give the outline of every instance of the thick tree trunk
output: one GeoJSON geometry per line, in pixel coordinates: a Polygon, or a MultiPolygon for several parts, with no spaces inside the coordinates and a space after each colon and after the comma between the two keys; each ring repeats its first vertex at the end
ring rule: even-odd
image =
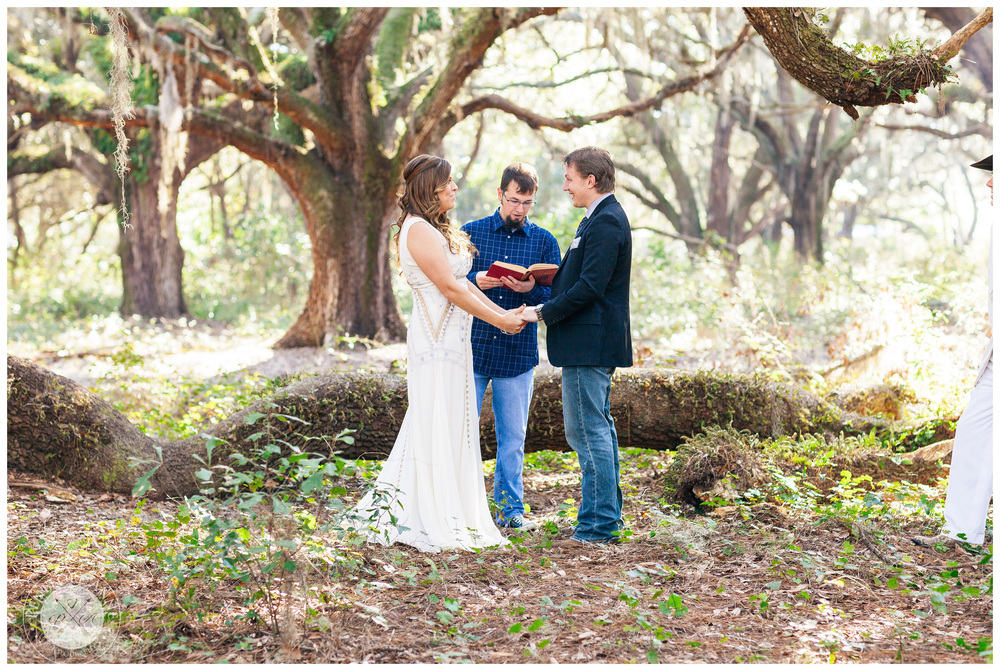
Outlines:
{"type": "Polygon", "coordinates": [[[720,106],[718,110],[714,139],[712,147],[712,159],[710,171],[710,183],[707,210],[706,230],[714,232],[729,243],[738,245],[740,241],[730,227],[729,204],[729,191],[731,172],[729,161],[729,153],[734,122],[727,106],[720,106]]]}
{"type": "Polygon", "coordinates": [[[398,341],[404,337],[405,330],[392,288],[392,278],[389,262],[389,223],[395,220],[394,198],[396,170],[384,160],[378,168],[364,168],[365,181],[357,182],[349,171],[334,173],[325,169],[313,167],[311,174],[304,174],[302,167],[294,180],[285,180],[300,204],[312,244],[313,274],[305,307],[290,329],[274,346],[280,348],[329,345],[337,336],[351,335],[387,341],[398,341]]]}
{"type": "MultiPolygon", "coordinates": [[[[137,479],[159,461],[155,444],[109,404],[73,381],[54,374],[24,359],[8,355],[7,362],[8,391],[7,408],[7,468],[50,477],[59,477],[85,490],[130,493],[137,479]]],[[[193,483],[192,472],[194,461],[175,450],[163,450],[164,466],[159,469],[155,483],[158,491],[164,494],[194,492],[187,482],[193,483]]]]}
{"type": "Polygon", "coordinates": [[[120,312],[126,317],[136,314],[146,317],[176,318],[187,313],[182,286],[183,253],[177,232],[176,219],[179,178],[168,190],[168,202],[165,213],[160,211],[158,171],[149,168],[147,181],[140,183],[131,175],[128,179],[129,222],[127,226],[119,226],[119,252],[122,268],[123,290],[120,312]]]}
{"type": "Polygon", "coordinates": [[[790,216],[788,221],[793,231],[795,252],[802,260],[815,260],[822,263],[822,257],[819,248],[822,220],[822,213],[817,211],[817,195],[811,185],[798,191],[791,200],[790,216]]]}
{"type": "MultiPolygon", "coordinates": [[[[148,131],[152,137],[150,150],[145,154],[141,181],[135,171],[130,173],[127,182],[130,215],[127,227],[119,226],[119,252],[122,268],[123,292],[120,310],[123,316],[138,314],[144,317],[174,318],[187,314],[182,278],[184,255],[177,232],[178,189],[188,173],[223,148],[224,143],[205,137],[188,142],[183,169],[173,168],[173,178],[165,190],[160,187],[163,151],[156,129],[152,128],[148,131]],[[160,200],[163,195],[168,199],[165,203],[160,200]]],[[[116,191],[116,200],[120,199],[120,191],[116,191]]]]}
{"type": "MultiPolygon", "coordinates": [[[[338,452],[346,458],[383,458],[390,452],[407,408],[406,379],[395,375],[339,373],[310,378],[292,385],[188,439],[161,444],[164,464],[151,481],[160,496],[196,493],[194,455],[206,455],[205,433],[226,441],[213,454],[213,463],[229,463],[228,454],[235,449],[247,454],[256,440],[262,446],[282,439],[311,452],[338,452]],[[332,441],[343,429],[353,429],[353,445],[332,441]],[[292,422],[277,415],[296,417],[292,422]]],[[[833,435],[859,433],[887,426],[884,421],[850,415],[804,392],[757,377],[694,373],[675,373],[640,369],[619,372],[615,377],[611,399],[620,445],[670,450],[708,426],[728,426],[770,437],[806,432],[833,435]]],[[[84,489],[130,492],[137,478],[151,468],[151,464],[131,465],[127,457],[152,460],[157,446],[106,403],[73,382],[16,357],[8,356],[8,467],[43,476],[58,476],[84,489]]],[[[568,450],[564,435],[560,379],[558,372],[536,376],[525,450],[568,450]]],[[[488,396],[479,423],[484,458],[494,457],[493,420],[488,396]]]]}

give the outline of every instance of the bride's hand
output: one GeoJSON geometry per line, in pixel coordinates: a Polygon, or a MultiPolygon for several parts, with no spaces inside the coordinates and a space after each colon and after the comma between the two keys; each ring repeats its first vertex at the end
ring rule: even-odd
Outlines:
{"type": "Polygon", "coordinates": [[[501,324],[499,328],[506,333],[511,334],[519,333],[525,326],[527,319],[524,314],[525,306],[523,305],[518,308],[513,310],[509,310],[500,317],[501,324]]]}

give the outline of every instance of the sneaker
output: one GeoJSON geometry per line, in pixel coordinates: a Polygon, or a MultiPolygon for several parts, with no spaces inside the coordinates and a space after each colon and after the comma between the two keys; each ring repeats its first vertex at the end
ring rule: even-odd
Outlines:
{"type": "Polygon", "coordinates": [[[609,549],[620,544],[620,542],[617,538],[613,538],[606,541],[591,541],[572,536],[571,538],[559,539],[552,542],[552,547],[571,550],[578,550],[586,548],[601,549],[609,549]]]}
{"type": "Polygon", "coordinates": [[[533,531],[539,527],[536,523],[521,516],[516,516],[498,524],[502,528],[515,529],[523,531],[533,531]]]}

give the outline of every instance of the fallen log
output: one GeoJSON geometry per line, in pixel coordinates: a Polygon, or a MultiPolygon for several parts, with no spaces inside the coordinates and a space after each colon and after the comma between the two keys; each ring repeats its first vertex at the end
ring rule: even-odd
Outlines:
{"type": "MultiPolygon", "coordinates": [[[[150,481],[159,495],[185,495],[197,490],[192,474],[199,465],[193,456],[205,456],[208,436],[223,441],[213,452],[212,463],[229,463],[228,456],[237,449],[246,453],[248,443],[289,442],[309,452],[337,453],[346,458],[382,458],[389,454],[408,404],[404,377],[387,374],[337,373],[312,377],[295,383],[186,439],[168,442],[146,436],[109,404],[74,382],[20,358],[8,355],[8,467],[37,475],[59,477],[85,490],[130,493],[137,478],[162,457],[163,465],[150,481]],[[352,429],[353,444],[333,439],[345,429],[352,429]]],[[[614,376],[611,399],[620,445],[670,450],[708,426],[728,426],[766,437],[803,433],[854,434],[890,426],[885,420],[849,415],[828,402],[793,387],[769,381],[766,377],[643,369],[621,369],[614,376]]],[[[559,372],[536,375],[525,450],[569,450],[565,441],[559,372]]],[[[496,455],[489,391],[480,423],[484,459],[496,455]]]]}

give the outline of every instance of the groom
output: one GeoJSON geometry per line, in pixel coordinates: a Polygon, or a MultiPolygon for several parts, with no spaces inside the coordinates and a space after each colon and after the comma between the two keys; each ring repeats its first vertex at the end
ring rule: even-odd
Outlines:
{"type": "Polygon", "coordinates": [[[615,168],[609,153],[602,148],[586,147],[571,152],[564,158],[565,176],[563,190],[570,194],[573,206],[587,211],[553,281],[550,301],[524,312],[524,316],[547,324],[547,352],[551,363],[562,368],[562,396],[566,439],[578,456],[582,473],[582,493],[575,533],[566,544],[579,545],[618,543],[617,533],[622,527],[622,494],[619,481],[618,441],[610,408],[611,377],[616,367],[633,365],[629,310],[631,235],[628,218],[614,196],[615,168]]]}

